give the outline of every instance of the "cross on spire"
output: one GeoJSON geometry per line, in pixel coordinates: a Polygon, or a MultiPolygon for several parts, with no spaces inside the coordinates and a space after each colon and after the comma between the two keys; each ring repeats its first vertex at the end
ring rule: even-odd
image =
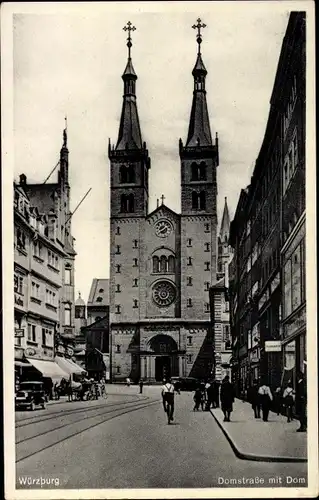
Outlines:
{"type": "Polygon", "coordinates": [[[162,201],[162,206],[164,203],[165,197],[162,193],[161,199],[162,201]]]}
{"type": "Polygon", "coordinates": [[[131,55],[131,49],[132,45],[131,36],[131,31],[135,31],[136,29],[136,27],[132,25],[132,24],[129,20],[126,25],[123,28],[124,32],[128,31],[127,45],[128,49],[128,56],[130,59],[131,55]]]}
{"type": "Polygon", "coordinates": [[[200,18],[197,19],[197,24],[195,24],[191,27],[194,29],[197,29],[197,33],[196,37],[198,45],[198,51],[200,54],[200,45],[202,41],[201,30],[201,29],[206,27],[207,25],[203,23],[202,22],[200,18]]]}

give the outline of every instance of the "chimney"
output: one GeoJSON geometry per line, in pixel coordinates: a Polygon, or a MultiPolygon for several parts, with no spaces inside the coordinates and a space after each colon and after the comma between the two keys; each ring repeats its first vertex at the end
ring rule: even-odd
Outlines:
{"type": "Polygon", "coordinates": [[[25,186],[27,183],[27,179],[26,175],[22,173],[19,177],[20,181],[20,185],[23,186],[25,186]]]}

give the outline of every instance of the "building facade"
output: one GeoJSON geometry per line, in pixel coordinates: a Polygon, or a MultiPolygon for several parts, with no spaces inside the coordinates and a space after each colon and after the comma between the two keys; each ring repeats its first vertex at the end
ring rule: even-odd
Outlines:
{"type": "MultiPolygon", "coordinates": [[[[300,27],[303,26],[303,13],[292,12],[290,16],[279,59],[270,105],[270,110],[264,138],[254,169],[250,184],[241,194],[234,219],[231,224],[230,241],[234,249],[234,260],[230,290],[231,294],[233,350],[233,375],[236,382],[238,393],[245,395],[254,378],[267,375],[270,385],[275,388],[281,385],[284,376],[282,350],[282,315],[287,318],[287,309],[283,314],[283,307],[290,289],[282,275],[286,248],[289,256],[289,242],[284,244],[284,240],[302,215],[304,208],[304,172],[302,175],[304,152],[304,89],[305,67],[301,60],[301,55],[304,49],[304,36],[300,27]],[[289,110],[289,127],[287,123],[287,110],[289,110]],[[292,180],[288,184],[287,170],[292,180]],[[287,168],[292,163],[296,166],[287,168]],[[298,150],[299,158],[294,152],[298,150]]],[[[294,279],[290,271],[290,280],[294,279]]],[[[302,258],[300,249],[300,263],[302,258]]]]}
{"type": "Polygon", "coordinates": [[[143,378],[153,382],[162,380],[164,375],[204,377],[212,372],[212,338],[210,324],[209,288],[216,280],[217,254],[217,214],[216,209],[217,191],[216,170],[219,162],[218,151],[218,139],[212,140],[206,100],[206,71],[200,50],[202,38],[198,35],[198,52],[193,72],[194,86],[193,99],[186,143],[179,141],[179,153],[181,165],[181,213],[176,213],[164,204],[164,196],[161,203],[152,213],[148,211],[150,158],[146,145],[143,141],[138,116],[135,91],[137,76],[134,70],[130,53],[131,43],[129,38],[129,58],[123,75],[124,87],[123,105],[118,137],[115,145],[109,145],[109,154],[111,173],[111,235],[110,278],[110,316],[112,380],[143,378]]]}
{"type": "Polygon", "coordinates": [[[73,353],[71,344],[74,334],[74,264],[75,254],[71,232],[69,201],[70,188],[68,182],[68,155],[65,130],[63,145],[60,156],[60,165],[57,184],[28,184],[26,175],[20,174],[20,184],[14,184],[14,288],[15,356],[16,363],[22,368],[25,360],[45,360],[54,362],[54,357],[63,342],[64,354],[71,357],[73,353]]]}

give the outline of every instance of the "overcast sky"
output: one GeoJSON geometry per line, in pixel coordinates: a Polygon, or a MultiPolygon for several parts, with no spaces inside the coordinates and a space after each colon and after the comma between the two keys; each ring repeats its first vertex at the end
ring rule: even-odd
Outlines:
{"type": "MultiPolygon", "coordinates": [[[[126,35],[122,28],[129,19],[136,27],[133,37],[132,59],[137,76],[137,101],[143,139],[147,144],[152,162],[150,174],[150,211],[156,207],[156,199],[165,194],[165,203],[173,210],[180,212],[180,164],[178,152],[178,138],[186,139],[192,99],[193,83],[192,71],[196,58],[196,33],[191,27],[199,16],[207,26],[203,31],[202,55],[208,74],[206,80],[207,97],[212,133],[219,132],[220,164],[218,168],[218,211],[220,223],[225,196],[227,195],[231,218],[235,212],[240,190],[248,184],[262,141],[269,110],[269,103],[282,42],[290,12],[285,2],[183,3],[164,9],[160,3],[148,4],[133,2],[130,6],[110,4],[67,4],[67,11],[61,5],[54,14],[52,4],[42,5],[37,14],[20,14],[14,16],[14,96],[15,178],[24,171],[29,182],[43,182],[59,159],[65,113],[68,119],[69,166],[72,211],[90,186],[92,191],[74,215],[72,229],[76,242],[76,295],[79,290],[86,301],[93,277],[109,277],[109,161],[107,155],[108,137],[114,143],[117,138],[123,91],[122,75],[127,59],[126,35]]],[[[50,182],[57,181],[54,174],[50,182]]]]}

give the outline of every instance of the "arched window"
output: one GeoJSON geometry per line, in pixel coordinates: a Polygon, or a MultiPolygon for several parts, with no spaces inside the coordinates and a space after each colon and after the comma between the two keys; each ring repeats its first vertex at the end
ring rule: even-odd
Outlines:
{"type": "Polygon", "coordinates": [[[193,162],[191,165],[191,180],[193,181],[197,181],[198,179],[198,175],[199,171],[197,163],[193,162]]]}
{"type": "Polygon", "coordinates": [[[120,170],[120,183],[126,183],[128,182],[127,177],[127,167],[125,165],[121,165],[120,170]]]}
{"type": "Polygon", "coordinates": [[[126,213],[127,211],[127,199],[126,195],[122,194],[121,197],[121,211],[122,213],[126,213]]]}
{"type": "Polygon", "coordinates": [[[152,260],[153,260],[153,273],[158,273],[160,269],[159,262],[159,258],[156,256],[154,256],[152,260]]]}
{"type": "Polygon", "coordinates": [[[130,164],[128,168],[128,182],[131,183],[135,183],[135,170],[134,165],[130,164]]]}
{"type": "Polygon", "coordinates": [[[200,164],[199,169],[199,170],[200,176],[199,174],[200,180],[206,180],[206,163],[202,161],[200,164]]]}
{"type": "Polygon", "coordinates": [[[129,213],[133,213],[135,209],[134,204],[134,196],[132,193],[128,195],[128,211],[129,213]]]}
{"type": "Polygon", "coordinates": [[[202,191],[199,196],[200,202],[200,208],[201,210],[205,210],[206,208],[206,195],[204,191],[202,191]]]}
{"type": "Polygon", "coordinates": [[[163,256],[160,257],[160,272],[165,273],[168,271],[168,262],[167,257],[163,255],[163,256]]]}
{"type": "Polygon", "coordinates": [[[199,197],[197,192],[192,192],[192,208],[194,209],[198,209],[198,207],[199,197]]]}
{"type": "Polygon", "coordinates": [[[175,260],[174,256],[170,255],[168,258],[168,272],[173,273],[175,272],[175,260]]]}

